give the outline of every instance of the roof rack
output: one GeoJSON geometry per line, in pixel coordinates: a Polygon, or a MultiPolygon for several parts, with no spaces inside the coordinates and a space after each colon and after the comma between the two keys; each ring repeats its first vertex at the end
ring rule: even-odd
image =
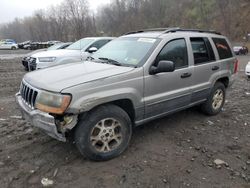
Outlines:
{"type": "Polygon", "coordinates": [[[193,32],[208,33],[216,34],[221,35],[221,33],[213,30],[207,30],[191,29],[182,29],[178,27],[174,28],[158,28],[146,29],[135,31],[129,32],[124,35],[126,35],[139,33],[148,32],[154,32],[159,31],[159,32],[163,31],[162,32],[161,34],[171,33],[178,32],[185,32],[185,31],[189,32],[193,32]]]}
{"type": "Polygon", "coordinates": [[[162,31],[164,33],[168,31],[180,29],[181,28],[152,28],[148,29],[144,29],[136,31],[132,31],[125,34],[126,35],[138,33],[149,32],[157,32],[158,30],[158,32],[162,31]]]}
{"type": "Polygon", "coordinates": [[[172,29],[168,31],[166,31],[163,33],[162,34],[168,33],[181,31],[182,32],[186,32],[184,31],[189,32],[196,32],[205,33],[209,33],[221,35],[221,33],[214,30],[206,30],[192,29],[187,29],[175,28],[177,29],[172,29]]]}

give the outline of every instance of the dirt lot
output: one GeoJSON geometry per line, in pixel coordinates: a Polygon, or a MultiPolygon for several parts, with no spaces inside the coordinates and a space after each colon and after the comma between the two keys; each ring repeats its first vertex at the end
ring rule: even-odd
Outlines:
{"type": "MultiPolygon", "coordinates": [[[[20,119],[20,114],[13,95],[18,91],[20,82],[25,73],[20,64],[20,58],[4,60],[0,57],[0,181],[0,187],[42,187],[41,178],[48,178],[53,181],[53,187],[95,187],[99,188],[120,187],[169,187],[174,188],[179,187],[206,188],[250,188],[250,81],[240,72],[234,85],[228,92],[227,101],[222,113],[214,117],[208,117],[200,113],[198,108],[193,108],[150,123],[135,129],[131,144],[127,151],[118,158],[105,162],[92,162],[82,158],[73,144],[59,142],[49,137],[20,119]],[[226,164],[218,165],[214,164],[215,159],[223,160],[226,164]]],[[[243,70],[249,57],[239,57],[241,64],[243,70]]]]}

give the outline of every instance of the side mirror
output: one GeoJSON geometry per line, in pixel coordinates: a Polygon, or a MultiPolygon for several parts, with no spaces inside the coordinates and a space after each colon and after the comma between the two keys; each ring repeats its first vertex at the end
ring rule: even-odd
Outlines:
{"type": "Polygon", "coordinates": [[[96,47],[92,47],[88,49],[89,54],[90,53],[93,53],[97,51],[98,49],[96,47]]]}
{"type": "Polygon", "coordinates": [[[162,60],[161,62],[160,60],[157,67],[153,66],[150,69],[149,74],[153,75],[156,74],[164,72],[173,72],[175,69],[175,64],[171,61],[166,61],[162,60]]]}

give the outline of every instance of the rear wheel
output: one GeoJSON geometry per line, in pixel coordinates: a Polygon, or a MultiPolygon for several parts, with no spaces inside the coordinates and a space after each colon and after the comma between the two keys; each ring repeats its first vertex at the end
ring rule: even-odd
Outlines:
{"type": "Polygon", "coordinates": [[[16,50],[16,47],[12,46],[11,49],[12,50],[16,50]]]}
{"type": "Polygon", "coordinates": [[[225,101],[225,97],[226,91],[224,84],[220,82],[217,82],[214,86],[206,102],[201,105],[201,109],[205,114],[210,115],[215,115],[219,113],[222,109],[225,101]]]}
{"type": "Polygon", "coordinates": [[[75,131],[75,139],[76,145],[81,154],[92,160],[99,161],[108,160],[118,156],[127,148],[132,134],[132,128],[131,121],[128,115],[124,110],[117,106],[113,105],[104,105],[90,112],[81,119],[80,120],[75,131]]]}

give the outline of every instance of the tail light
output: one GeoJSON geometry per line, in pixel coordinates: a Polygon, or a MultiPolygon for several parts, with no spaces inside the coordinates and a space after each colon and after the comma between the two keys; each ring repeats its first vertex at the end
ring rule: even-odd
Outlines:
{"type": "Polygon", "coordinates": [[[236,74],[238,71],[239,64],[239,60],[237,58],[234,62],[234,72],[232,73],[236,74]]]}

